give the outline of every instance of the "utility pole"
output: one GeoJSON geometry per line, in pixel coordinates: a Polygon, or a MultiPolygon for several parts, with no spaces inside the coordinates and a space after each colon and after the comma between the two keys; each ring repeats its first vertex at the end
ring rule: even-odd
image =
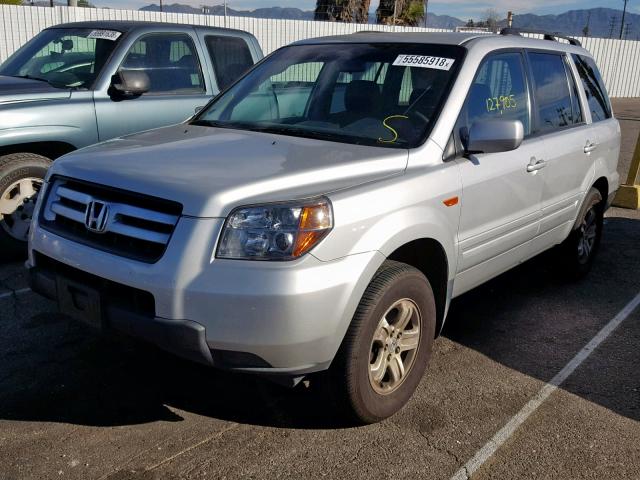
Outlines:
{"type": "Polygon", "coordinates": [[[609,29],[609,33],[608,38],[613,38],[613,32],[615,28],[616,22],[617,20],[615,16],[612,16],[610,20],[609,29]]]}
{"type": "Polygon", "coordinates": [[[631,23],[627,22],[624,29],[624,38],[627,39],[629,38],[630,31],[631,27],[631,23]]]}
{"type": "Polygon", "coordinates": [[[424,27],[427,28],[427,18],[428,4],[428,0],[424,0],[424,27]]]}
{"type": "Polygon", "coordinates": [[[159,0],[159,4],[160,12],[163,12],[163,0],[159,0]]]}
{"type": "Polygon", "coordinates": [[[507,20],[507,26],[510,28],[512,28],[513,24],[513,13],[512,11],[508,11],[507,20]]]}
{"type": "Polygon", "coordinates": [[[583,34],[585,37],[589,37],[590,29],[590,23],[591,11],[589,11],[588,14],[587,22],[584,28],[583,29],[583,34]]]}
{"type": "Polygon", "coordinates": [[[624,2],[623,14],[622,15],[620,31],[620,39],[624,38],[623,37],[623,31],[625,23],[625,19],[627,7],[628,0],[623,0],[624,2]]]}

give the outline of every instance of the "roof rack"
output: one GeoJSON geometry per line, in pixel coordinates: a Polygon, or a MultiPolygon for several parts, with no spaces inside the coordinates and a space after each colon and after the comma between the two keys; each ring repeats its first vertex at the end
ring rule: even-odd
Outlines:
{"type": "Polygon", "coordinates": [[[511,35],[522,36],[521,34],[525,33],[530,34],[538,34],[543,35],[543,40],[557,41],[561,39],[567,40],[571,45],[578,46],[582,46],[580,41],[572,37],[567,36],[542,30],[536,30],[513,28],[503,28],[500,32],[501,35],[511,35]]]}

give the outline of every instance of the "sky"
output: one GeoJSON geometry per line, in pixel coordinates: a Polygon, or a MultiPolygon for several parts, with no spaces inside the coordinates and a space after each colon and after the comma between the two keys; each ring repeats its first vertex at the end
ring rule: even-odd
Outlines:
{"type": "MultiPolygon", "coordinates": [[[[428,5],[429,12],[441,15],[445,14],[464,19],[472,18],[479,19],[487,9],[494,8],[505,17],[507,11],[511,10],[515,13],[556,14],[573,9],[581,9],[603,7],[622,9],[624,3],[623,0],[480,0],[473,1],[464,0],[429,0],[428,5]]],[[[235,9],[242,10],[276,6],[285,7],[295,7],[305,10],[312,10],[316,5],[316,0],[227,0],[228,6],[235,9]]],[[[136,9],[151,3],[159,3],[159,0],[95,0],[91,2],[100,7],[136,9]]],[[[224,0],[164,0],[165,3],[178,3],[187,4],[198,7],[204,4],[212,6],[222,4],[224,0]]],[[[629,0],[628,10],[634,13],[640,13],[640,0],[629,0]]],[[[376,8],[379,0],[372,0],[372,9],[376,8]]]]}

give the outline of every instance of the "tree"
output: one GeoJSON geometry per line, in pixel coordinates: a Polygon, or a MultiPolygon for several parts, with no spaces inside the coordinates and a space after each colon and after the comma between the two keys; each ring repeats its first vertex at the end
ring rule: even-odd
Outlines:
{"type": "Polygon", "coordinates": [[[315,20],[326,21],[334,21],[352,23],[352,22],[361,23],[368,23],[368,13],[370,5],[370,0],[317,0],[314,16],[315,20]]]}
{"type": "Polygon", "coordinates": [[[416,26],[419,25],[424,17],[425,0],[380,0],[380,4],[376,12],[377,23],[382,24],[390,24],[416,26]]]}
{"type": "Polygon", "coordinates": [[[476,26],[473,20],[474,19],[469,19],[466,24],[466,27],[468,27],[472,28],[476,26]]]}
{"type": "Polygon", "coordinates": [[[23,1],[19,0],[0,0],[0,4],[15,5],[21,5],[23,1]]]}
{"type": "Polygon", "coordinates": [[[498,31],[498,24],[500,20],[500,15],[495,8],[490,8],[485,11],[484,18],[484,26],[490,29],[491,31],[496,32],[498,31]]]}

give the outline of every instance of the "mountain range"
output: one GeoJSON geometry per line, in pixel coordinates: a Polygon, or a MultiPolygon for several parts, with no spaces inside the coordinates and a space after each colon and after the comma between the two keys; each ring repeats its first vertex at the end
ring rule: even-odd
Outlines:
{"type": "MultiPolygon", "coordinates": [[[[570,35],[583,36],[584,29],[588,24],[589,36],[618,38],[620,33],[620,22],[623,11],[609,8],[595,8],[591,9],[571,10],[561,14],[555,15],[515,14],[513,26],[517,28],[544,30],[570,35]]],[[[307,11],[296,8],[269,7],[252,10],[238,10],[227,7],[227,14],[231,16],[302,20],[313,20],[313,11],[307,11]]],[[[427,19],[427,26],[433,28],[453,28],[466,25],[466,21],[447,15],[438,15],[429,13],[427,19]]],[[[640,40],[640,15],[627,12],[623,32],[627,39],[640,40]]],[[[202,9],[178,3],[163,6],[163,11],[178,13],[203,13],[202,9]]],[[[224,7],[220,5],[208,7],[206,13],[214,15],[224,15],[224,7]]],[[[139,9],[143,11],[160,11],[159,4],[151,4],[139,9]]],[[[507,22],[505,19],[499,22],[499,26],[506,26],[507,22]]]]}

